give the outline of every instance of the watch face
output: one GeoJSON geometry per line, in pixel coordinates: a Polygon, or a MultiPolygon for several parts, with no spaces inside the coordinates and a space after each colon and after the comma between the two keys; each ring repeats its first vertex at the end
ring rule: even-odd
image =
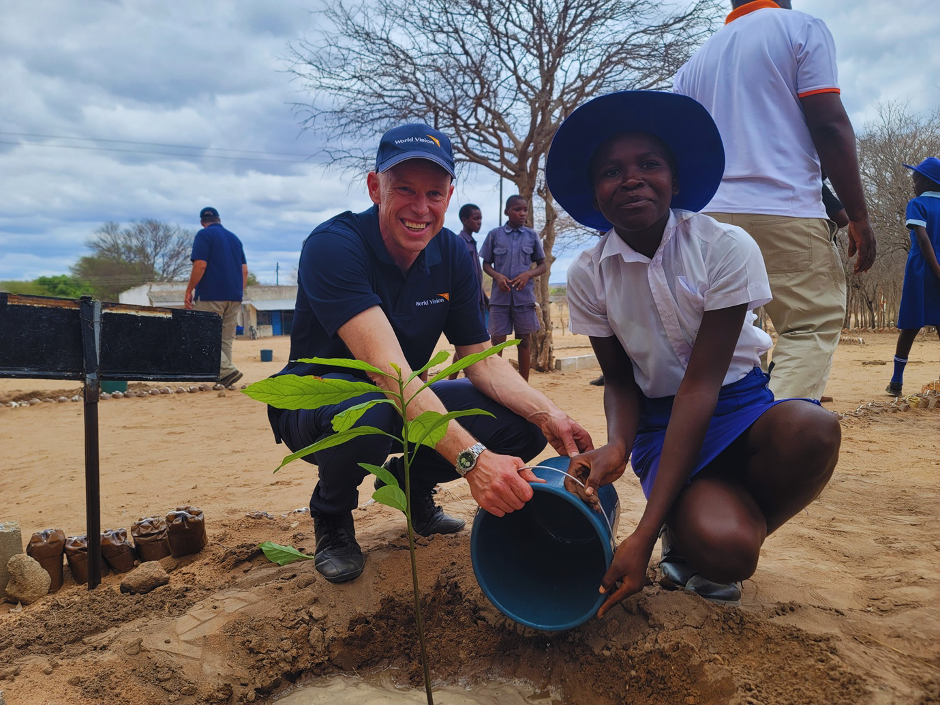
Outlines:
{"type": "Polygon", "coordinates": [[[469,451],[464,451],[459,455],[458,460],[458,464],[462,470],[467,470],[472,468],[476,459],[475,455],[469,451]]]}

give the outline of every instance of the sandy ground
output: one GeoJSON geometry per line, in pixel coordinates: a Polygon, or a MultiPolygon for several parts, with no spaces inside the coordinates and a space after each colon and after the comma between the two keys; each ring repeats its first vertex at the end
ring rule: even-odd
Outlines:
{"type": "MultiPolygon", "coordinates": [[[[0,688],[7,703],[244,702],[267,698],[308,676],[392,666],[402,668],[403,679],[418,681],[403,519],[385,506],[363,505],[356,514],[358,538],[369,555],[365,575],[351,585],[328,585],[307,561],[280,568],[267,562],[255,546],[265,539],[313,551],[313,529],[308,515],[290,512],[307,505],[316,470],[301,461],[271,475],[286,449],[273,443],[262,405],[232,391],[113,400],[100,404],[102,501],[102,527],[128,527],[135,519],[191,503],[204,509],[211,542],[201,554],[167,563],[171,584],[144,596],[120,594],[116,575],[92,593],[68,580],[62,590],[20,610],[0,604],[0,688]],[[273,519],[250,519],[253,511],[268,511],[273,519]]],[[[939,702],[939,419],[937,410],[867,411],[844,417],[842,456],[832,481],[819,500],[768,540],[756,575],[746,583],[742,609],[722,608],[651,585],[604,618],[562,635],[541,635],[508,622],[483,598],[470,569],[467,532],[422,541],[419,552],[434,676],[440,683],[474,683],[496,676],[526,680],[566,702],[821,702],[939,702]]],[[[0,409],[3,472],[0,477],[0,521],[19,520],[25,540],[33,531],[59,526],[68,534],[84,533],[83,406],[72,402],[0,409]]],[[[885,396],[895,341],[893,334],[859,333],[839,346],[827,393],[835,398],[828,408],[845,413],[885,396]]],[[[598,444],[605,440],[601,389],[587,385],[597,370],[568,374],[534,374],[531,382],[586,426],[598,444]]],[[[288,340],[237,341],[235,361],[250,383],[277,371],[287,359],[288,340]],[[274,349],[274,363],[259,362],[261,348],[274,349]]],[[[920,336],[905,375],[907,394],[938,378],[939,341],[920,336]]],[[[619,538],[629,534],[644,506],[635,477],[628,473],[617,483],[622,505],[619,538]]],[[[0,400],[27,399],[70,389],[60,382],[0,380],[0,400]]],[[[461,481],[445,487],[438,496],[449,513],[471,520],[476,507],[461,481]]],[[[556,331],[557,355],[588,353],[586,339],[556,331]]]]}

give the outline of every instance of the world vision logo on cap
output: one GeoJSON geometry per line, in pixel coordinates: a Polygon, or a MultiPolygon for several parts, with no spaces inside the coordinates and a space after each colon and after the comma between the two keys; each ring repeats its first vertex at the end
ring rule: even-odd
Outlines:
{"type": "Polygon", "coordinates": [[[427,135],[439,148],[440,150],[441,146],[439,140],[431,135],[427,135]]]}

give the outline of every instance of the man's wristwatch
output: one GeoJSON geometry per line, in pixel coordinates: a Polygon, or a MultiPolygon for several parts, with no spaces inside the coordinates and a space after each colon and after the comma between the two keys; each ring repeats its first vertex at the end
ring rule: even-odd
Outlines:
{"type": "Polygon", "coordinates": [[[479,457],[487,448],[479,442],[468,448],[462,451],[458,454],[455,466],[456,472],[462,477],[475,468],[479,457]]]}

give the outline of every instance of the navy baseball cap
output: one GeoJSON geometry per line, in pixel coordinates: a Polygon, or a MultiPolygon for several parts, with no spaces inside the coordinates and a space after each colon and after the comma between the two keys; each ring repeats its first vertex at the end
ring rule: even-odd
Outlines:
{"type": "Polygon", "coordinates": [[[406,160],[419,158],[429,160],[442,167],[454,178],[455,174],[453,154],[450,139],[442,133],[424,124],[416,123],[403,125],[389,130],[382,136],[377,153],[376,162],[376,172],[381,173],[406,160]]]}
{"type": "Polygon", "coordinates": [[[589,169],[592,156],[606,140],[618,134],[628,132],[643,132],[655,135],[670,147],[674,156],[679,193],[673,196],[671,208],[699,211],[709,203],[719,186],[724,172],[725,160],[724,148],[718,129],[708,111],[694,99],[678,94],[654,91],[622,91],[598,97],[580,106],[568,116],[556,132],[547,157],[546,178],[553,197],[576,221],[594,230],[608,231],[612,226],[594,206],[594,193],[589,169]]]}
{"type": "Polygon", "coordinates": [[[204,220],[206,218],[219,218],[219,213],[215,208],[211,207],[206,207],[201,210],[199,214],[200,220],[204,220]]]}
{"type": "Polygon", "coordinates": [[[903,163],[903,166],[921,174],[935,183],[939,184],[939,171],[941,171],[938,158],[929,157],[916,166],[911,166],[903,163]]]}

